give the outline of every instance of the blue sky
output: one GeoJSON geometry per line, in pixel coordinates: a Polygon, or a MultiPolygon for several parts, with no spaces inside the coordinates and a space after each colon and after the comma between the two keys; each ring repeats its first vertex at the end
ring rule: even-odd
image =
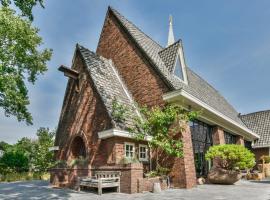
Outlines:
{"type": "Polygon", "coordinates": [[[28,85],[31,104],[29,108],[34,118],[34,126],[28,126],[23,122],[18,123],[15,117],[4,117],[4,112],[0,109],[0,139],[12,143],[25,136],[33,138],[38,127],[48,127],[53,129],[57,126],[66,86],[67,80],[57,69],[61,64],[70,66],[76,42],[88,48],[95,51],[108,5],[113,7],[147,34],[162,45],[166,45],[168,30],[168,18],[171,13],[174,19],[174,38],[183,40],[185,55],[188,66],[210,83],[235,107],[238,112],[247,113],[261,110],[270,109],[270,29],[269,23],[270,15],[270,1],[266,0],[255,1],[247,0],[206,0],[202,1],[192,0],[187,1],[181,0],[159,0],[145,1],[117,0],[113,1],[99,0],[45,0],[45,9],[35,8],[34,13],[34,25],[40,28],[40,34],[44,40],[44,47],[52,48],[54,52],[51,60],[48,64],[48,72],[41,76],[34,86],[28,85]]]}

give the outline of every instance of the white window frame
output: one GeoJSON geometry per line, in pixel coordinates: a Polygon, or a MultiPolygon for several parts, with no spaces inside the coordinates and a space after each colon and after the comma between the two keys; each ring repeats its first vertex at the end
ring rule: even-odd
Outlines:
{"type": "Polygon", "coordinates": [[[134,158],[135,156],[136,151],[135,150],[135,143],[125,142],[124,145],[124,154],[125,158],[134,158]],[[126,146],[128,146],[126,145],[133,146],[133,152],[132,150],[133,154],[133,157],[127,157],[126,150],[126,146]]]}
{"type": "Polygon", "coordinates": [[[139,149],[138,154],[139,161],[148,161],[148,146],[143,144],[139,144],[139,149]],[[140,150],[141,147],[145,147],[146,151],[145,152],[146,157],[144,158],[139,157],[141,156],[141,148],[140,150]]]}

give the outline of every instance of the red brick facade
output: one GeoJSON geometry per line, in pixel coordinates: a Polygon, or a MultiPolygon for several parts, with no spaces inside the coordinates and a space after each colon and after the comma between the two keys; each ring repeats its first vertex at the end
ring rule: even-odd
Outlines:
{"type": "Polygon", "coordinates": [[[78,52],[74,61],[73,68],[80,72],[79,85],[77,87],[75,81],[71,79],[68,82],[62,110],[56,137],[55,145],[59,147],[61,151],[57,154],[57,159],[71,160],[73,156],[71,150],[73,140],[77,135],[83,139],[85,145],[87,157],[91,158],[90,161],[90,165],[95,164],[103,165],[107,163],[107,156],[110,152],[109,146],[108,146],[103,142],[99,141],[97,133],[104,130],[109,129],[112,127],[111,121],[97,92],[94,88],[88,73],[80,56],[78,52]],[[101,151],[101,149],[106,149],[105,151],[101,151]],[[78,87],[79,90],[75,88],[78,87]]]}
{"type": "MultiPolygon", "coordinates": [[[[150,162],[141,163],[125,164],[122,163],[125,156],[125,142],[134,143],[135,147],[135,154],[138,155],[139,144],[148,144],[145,142],[139,142],[133,139],[121,137],[112,137],[102,140],[98,138],[98,132],[114,128],[113,124],[104,104],[96,89],[83,60],[79,52],[77,50],[72,68],[80,73],[78,81],[71,79],[68,82],[59,123],[55,145],[59,146],[60,150],[56,156],[59,159],[69,161],[77,157],[76,150],[80,148],[84,145],[86,158],[90,160],[87,169],[58,169],[52,170],[51,182],[56,185],[75,186],[78,176],[90,176],[93,170],[114,170],[121,171],[121,192],[132,193],[152,190],[152,184],[160,179],[147,179],[143,178],[143,172],[149,169],[150,162]]],[[[97,54],[113,61],[114,64],[135,101],[141,105],[154,106],[161,106],[165,105],[163,95],[171,90],[170,86],[162,79],[158,72],[129,35],[109,10],[106,17],[98,45],[97,50],[97,54]]],[[[173,187],[179,188],[190,188],[196,185],[196,177],[192,141],[190,128],[187,123],[185,131],[181,133],[181,138],[183,142],[183,158],[163,157],[162,162],[166,164],[171,170],[170,175],[173,187]]],[[[223,128],[216,126],[213,131],[213,145],[225,143],[223,128]]],[[[244,139],[239,137],[237,142],[243,145],[244,139]]],[[[165,188],[165,182],[161,181],[162,188],[165,188]]]]}
{"type": "Polygon", "coordinates": [[[252,149],[252,151],[255,155],[256,163],[260,163],[260,158],[263,156],[269,156],[269,148],[267,147],[265,148],[258,148],[252,149]]]}
{"type": "MultiPolygon", "coordinates": [[[[169,91],[168,87],[151,65],[136,45],[132,41],[129,36],[118,23],[116,18],[109,12],[108,12],[100,38],[97,50],[97,54],[101,55],[108,59],[112,59],[114,63],[129,89],[132,94],[135,101],[142,105],[153,106],[157,105],[161,106],[165,104],[162,98],[163,94],[169,91]]],[[[173,182],[175,187],[182,187],[189,188],[196,185],[196,178],[192,145],[189,127],[187,127],[187,131],[183,133],[184,151],[184,159],[175,159],[172,170],[173,182]]]]}
{"type": "Polygon", "coordinates": [[[213,129],[213,145],[225,144],[224,132],[222,128],[218,126],[215,126],[213,129]]]}
{"type": "Polygon", "coordinates": [[[104,24],[97,49],[97,54],[98,54],[108,59],[112,59],[115,65],[125,82],[129,90],[132,94],[135,101],[141,105],[146,105],[151,106],[158,105],[162,105],[165,103],[162,98],[163,94],[169,91],[169,89],[164,82],[146,59],[128,36],[120,26],[117,22],[114,16],[109,12],[104,24]]]}

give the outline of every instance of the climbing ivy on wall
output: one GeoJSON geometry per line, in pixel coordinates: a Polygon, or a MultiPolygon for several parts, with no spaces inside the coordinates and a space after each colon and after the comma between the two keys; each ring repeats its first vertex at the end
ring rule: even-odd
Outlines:
{"type": "Polygon", "coordinates": [[[135,119],[136,123],[136,127],[129,130],[134,136],[137,140],[143,140],[148,137],[152,139],[149,140],[149,145],[152,150],[156,151],[156,166],[159,167],[159,158],[160,152],[164,152],[170,156],[179,157],[183,157],[183,143],[181,139],[181,132],[185,131],[186,126],[189,121],[195,119],[199,113],[192,111],[188,111],[177,105],[167,105],[163,107],[154,107],[150,108],[146,107],[142,107],[140,110],[143,117],[135,119]]]}

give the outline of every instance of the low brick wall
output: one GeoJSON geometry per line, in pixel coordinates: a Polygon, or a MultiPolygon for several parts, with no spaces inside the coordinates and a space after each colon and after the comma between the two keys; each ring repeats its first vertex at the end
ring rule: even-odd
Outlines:
{"type": "Polygon", "coordinates": [[[92,167],[91,169],[83,168],[76,168],[72,169],[68,168],[55,168],[50,170],[51,175],[50,179],[50,183],[51,183],[53,187],[66,187],[74,189],[77,189],[78,185],[78,177],[83,177],[92,175],[94,171],[121,171],[120,184],[120,192],[125,193],[135,193],[147,191],[152,191],[154,183],[160,183],[162,191],[167,188],[167,181],[159,177],[151,178],[143,178],[143,165],[140,163],[134,163],[130,164],[118,165],[108,166],[92,167]]]}
{"type": "Polygon", "coordinates": [[[146,178],[138,179],[138,192],[140,192],[140,193],[145,191],[149,191],[152,192],[154,183],[160,183],[162,191],[163,190],[164,190],[168,188],[167,182],[166,180],[159,177],[156,177],[152,178],[146,178]]]}
{"type": "Polygon", "coordinates": [[[91,169],[94,171],[121,171],[120,184],[120,192],[125,193],[129,193],[129,194],[138,192],[138,179],[142,179],[143,177],[143,165],[140,163],[131,163],[129,164],[117,165],[109,166],[105,166],[95,167],[91,169]]]}
{"type": "Polygon", "coordinates": [[[67,168],[54,168],[50,170],[50,183],[51,183],[53,187],[67,187],[75,189],[76,186],[78,182],[78,177],[89,176],[91,176],[91,169],[83,168],[73,168],[75,169],[67,168]]]}

